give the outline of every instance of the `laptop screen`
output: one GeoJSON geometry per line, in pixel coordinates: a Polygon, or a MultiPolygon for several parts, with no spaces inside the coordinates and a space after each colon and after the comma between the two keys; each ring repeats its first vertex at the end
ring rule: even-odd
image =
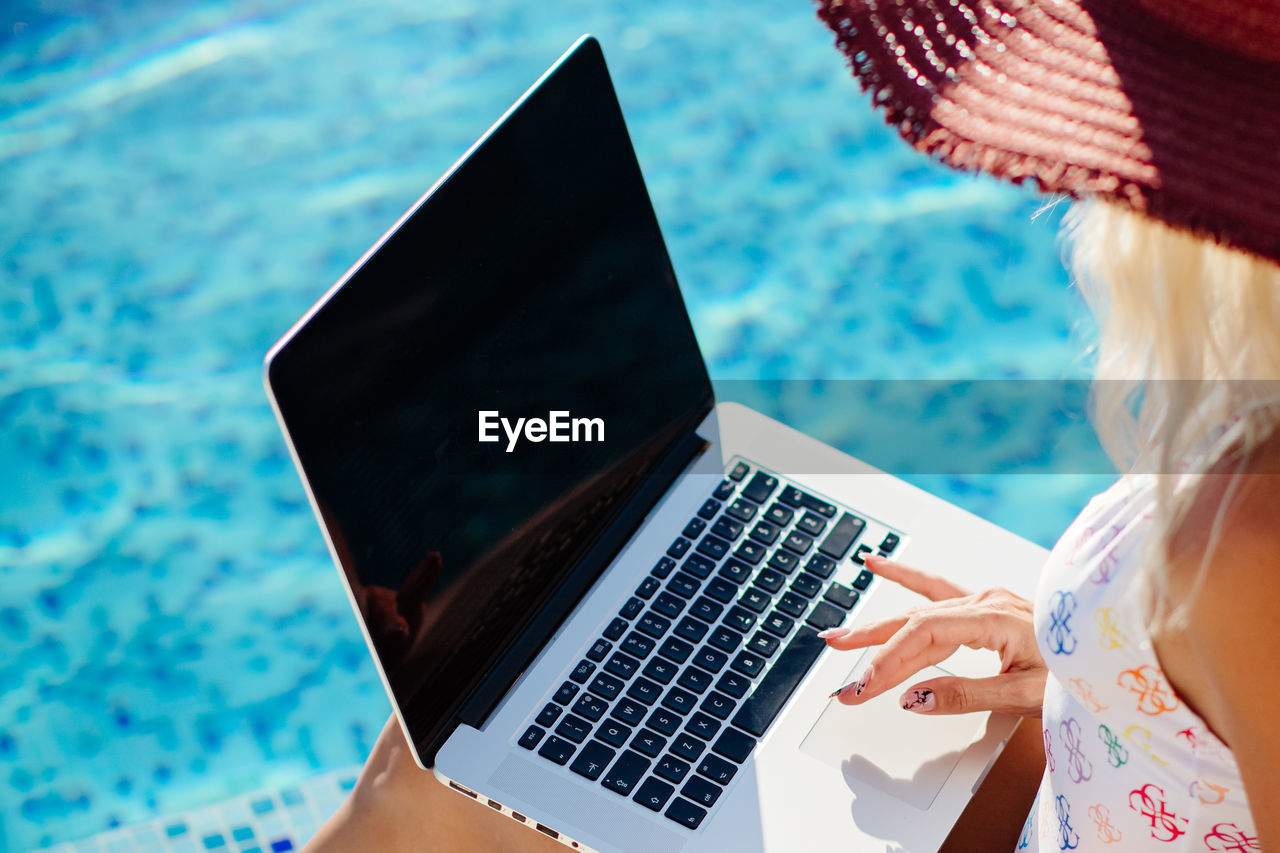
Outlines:
{"type": "Polygon", "coordinates": [[[599,48],[588,38],[558,65],[280,347],[268,363],[268,383],[385,673],[406,719],[428,728],[452,712],[540,605],[591,547],[667,452],[711,410],[712,391],[599,48]]]}

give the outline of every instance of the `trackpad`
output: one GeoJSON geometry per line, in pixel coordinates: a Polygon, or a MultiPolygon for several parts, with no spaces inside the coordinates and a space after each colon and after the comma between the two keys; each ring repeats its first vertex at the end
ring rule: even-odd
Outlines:
{"type": "MultiPolygon", "coordinates": [[[[954,674],[935,666],[919,672],[905,683],[859,706],[846,706],[833,699],[801,744],[801,751],[842,771],[845,780],[856,793],[859,788],[873,787],[922,810],[927,810],[968,747],[984,736],[988,714],[938,715],[915,714],[902,709],[897,701],[907,686],[921,681],[954,674]]],[[[853,681],[861,670],[856,665],[848,678],[853,681]]]]}

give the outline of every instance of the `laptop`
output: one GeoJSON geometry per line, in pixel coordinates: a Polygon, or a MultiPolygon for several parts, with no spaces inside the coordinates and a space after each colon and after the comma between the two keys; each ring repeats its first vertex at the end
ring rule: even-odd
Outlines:
{"type": "MultiPolygon", "coordinates": [[[[273,346],[264,365],[268,394],[407,740],[439,781],[578,851],[770,851],[813,848],[934,850],[943,841],[1017,722],[999,715],[920,717],[897,708],[897,690],[857,708],[830,701],[827,694],[857,677],[872,653],[827,650],[818,631],[891,616],[921,599],[863,569],[864,555],[881,552],[975,588],[1000,585],[1030,595],[1044,550],[753,410],[714,395],[598,43],[585,35],[273,346]]],[[[996,656],[966,649],[919,675],[995,675],[996,656]]]]}

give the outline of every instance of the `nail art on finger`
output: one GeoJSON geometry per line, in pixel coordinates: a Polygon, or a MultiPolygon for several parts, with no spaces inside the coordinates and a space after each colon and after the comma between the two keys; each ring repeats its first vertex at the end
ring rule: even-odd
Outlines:
{"type": "Polygon", "coordinates": [[[925,688],[908,690],[900,699],[903,709],[919,713],[930,712],[936,709],[936,695],[932,689],[925,688]]]}

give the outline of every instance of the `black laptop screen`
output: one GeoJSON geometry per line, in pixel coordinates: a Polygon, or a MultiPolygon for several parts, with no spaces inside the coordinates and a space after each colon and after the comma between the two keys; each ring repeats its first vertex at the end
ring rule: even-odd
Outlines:
{"type": "Polygon", "coordinates": [[[269,380],[284,421],[388,679],[407,718],[429,725],[454,706],[603,531],[671,447],[706,415],[713,401],[709,382],[598,46],[588,40],[530,95],[285,344],[269,365],[269,380]]]}

